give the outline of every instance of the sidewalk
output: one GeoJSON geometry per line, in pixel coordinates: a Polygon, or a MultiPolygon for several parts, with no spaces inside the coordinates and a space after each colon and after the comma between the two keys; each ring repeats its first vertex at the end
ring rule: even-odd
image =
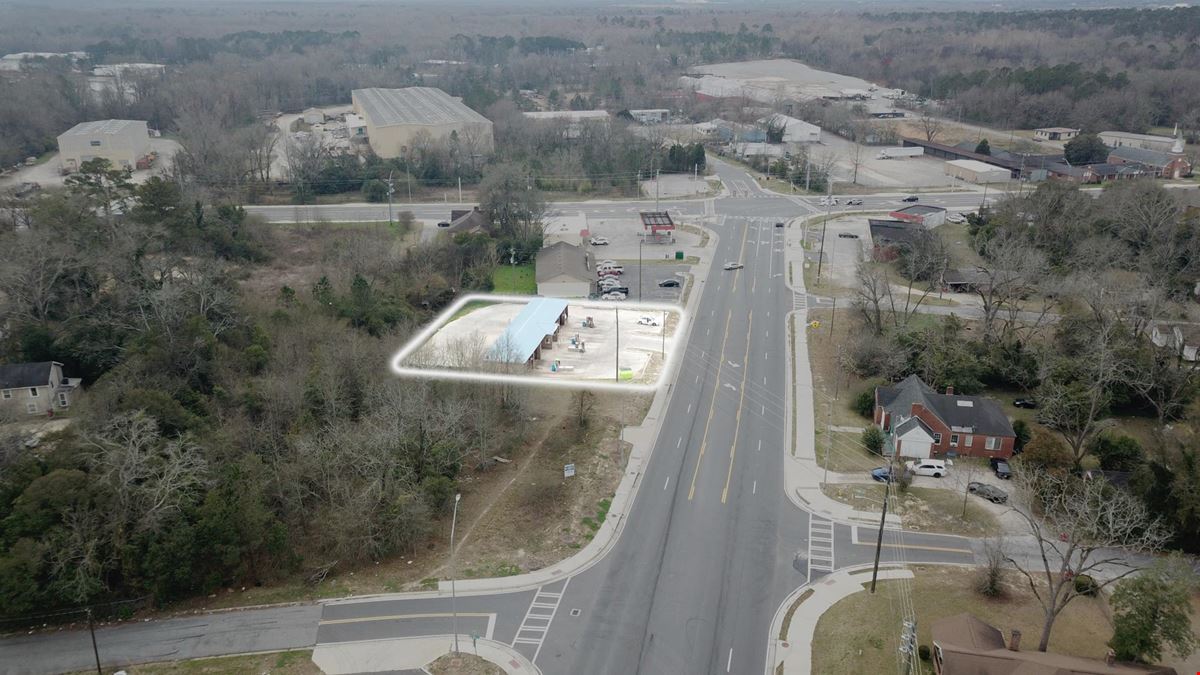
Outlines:
{"type": "MultiPolygon", "coordinates": [[[[816,627],[821,616],[837,602],[864,589],[863,584],[870,581],[870,564],[840,570],[794,590],[780,606],[772,621],[765,675],[774,675],[779,672],[789,675],[808,675],[812,670],[812,645],[816,627]],[[785,634],[780,638],[788,612],[799,599],[800,604],[795,608],[785,634]]],[[[878,576],[879,580],[912,578],[912,573],[905,569],[881,567],[878,576]]]]}
{"type": "MultiPolygon", "coordinates": [[[[823,471],[816,461],[814,394],[808,351],[807,302],[802,302],[789,316],[793,345],[788,354],[789,399],[791,403],[789,431],[794,437],[794,451],[784,457],[785,491],[789,499],[800,508],[828,519],[853,525],[878,523],[878,514],[859,510],[826,496],[821,489],[823,471]]],[[[792,220],[786,229],[785,258],[786,269],[785,282],[792,292],[802,297],[807,295],[804,283],[805,250],[802,245],[805,221],[815,215],[792,220]]],[[[886,518],[889,525],[899,527],[902,521],[892,513],[886,518]]]]}
{"type": "MultiPolygon", "coordinates": [[[[453,650],[453,635],[383,639],[325,644],[318,645],[313,651],[312,662],[328,675],[418,670],[453,650]]],[[[476,655],[498,665],[507,675],[540,675],[541,671],[526,657],[509,646],[492,640],[480,638],[473,643],[470,636],[459,635],[459,645],[462,653],[476,655]]]]}
{"type": "MultiPolygon", "coordinates": [[[[674,390],[669,384],[659,388],[641,425],[624,429],[624,439],[632,445],[625,475],[616,489],[607,517],[590,542],[572,556],[553,565],[528,573],[508,577],[456,580],[456,595],[463,596],[531,590],[585,571],[605,556],[618,540],[641,483],[644,471],[649,462],[667,408],[674,390]]],[[[714,261],[711,253],[719,243],[719,234],[702,224],[696,224],[709,233],[708,254],[700,256],[700,262],[692,268],[692,284],[685,313],[699,304],[704,291],[704,282],[714,261]]],[[[385,598],[404,599],[447,597],[451,591],[449,582],[441,581],[436,591],[423,591],[355,596],[322,601],[327,604],[344,604],[379,600],[385,598]]],[[[680,344],[686,345],[694,324],[688,322],[680,344]]],[[[673,367],[680,367],[684,359],[675,359],[673,367]]]]}

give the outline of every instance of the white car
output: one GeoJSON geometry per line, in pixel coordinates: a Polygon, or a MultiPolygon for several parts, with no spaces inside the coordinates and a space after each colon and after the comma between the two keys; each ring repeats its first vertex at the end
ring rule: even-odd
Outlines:
{"type": "Polygon", "coordinates": [[[938,459],[924,459],[916,461],[908,461],[905,465],[908,471],[919,476],[931,476],[936,478],[940,478],[948,474],[949,470],[945,461],[938,459]]]}
{"type": "Polygon", "coordinates": [[[745,266],[739,262],[727,262],[723,265],[723,269],[727,271],[742,269],[745,266]]]}
{"type": "Polygon", "coordinates": [[[659,326],[658,322],[652,317],[646,316],[642,316],[637,322],[638,325],[649,326],[659,326]]]}
{"type": "Polygon", "coordinates": [[[619,287],[621,286],[621,282],[614,277],[604,277],[598,283],[598,287],[604,290],[619,287]]]}
{"type": "Polygon", "coordinates": [[[957,224],[961,224],[966,222],[966,218],[962,214],[956,213],[951,213],[946,216],[946,221],[950,223],[957,224]]]}
{"type": "Polygon", "coordinates": [[[820,205],[825,206],[831,206],[839,204],[839,199],[836,197],[826,196],[821,198],[820,205]]]}
{"type": "Polygon", "coordinates": [[[594,246],[600,246],[609,244],[609,240],[604,237],[592,237],[589,239],[589,243],[594,246]]]}
{"type": "Polygon", "coordinates": [[[612,266],[614,266],[618,264],[615,260],[603,260],[596,263],[597,268],[612,266]]]}
{"type": "Polygon", "coordinates": [[[626,299],[626,295],[622,292],[612,292],[606,293],[600,296],[600,300],[613,301],[621,301],[626,299]]]}

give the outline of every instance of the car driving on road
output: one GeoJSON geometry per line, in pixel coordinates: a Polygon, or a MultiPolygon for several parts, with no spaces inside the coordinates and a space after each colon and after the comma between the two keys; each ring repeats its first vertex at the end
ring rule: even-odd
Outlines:
{"type": "Polygon", "coordinates": [[[900,201],[907,202],[915,202],[919,201],[919,197],[915,195],[910,195],[905,197],[900,201]]]}
{"type": "Polygon", "coordinates": [[[849,206],[859,206],[864,204],[863,200],[859,198],[854,198],[847,200],[846,204],[849,206]]]}
{"type": "Polygon", "coordinates": [[[727,271],[734,270],[738,270],[743,268],[745,266],[739,262],[727,262],[723,265],[723,269],[727,271]]]}
{"type": "Polygon", "coordinates": [[[589,243],[594,246],[600,246],[609,244],[609,240],[604,237],[592,237],[589,239],[589,243]]]}

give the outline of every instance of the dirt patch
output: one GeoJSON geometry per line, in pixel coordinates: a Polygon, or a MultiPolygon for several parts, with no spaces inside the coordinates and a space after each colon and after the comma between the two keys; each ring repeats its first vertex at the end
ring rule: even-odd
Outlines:
{"type": "Polygon", "coordinates": [[[504,670],[486,659],[470,654],[461,653],[457,655],[453,654],[444,655],[426,667],[430,675],[503,675],[504,670]]]}
{"type": "MultiPolygon", "coordinates": [[[[907,492],[899,496],[898,502],[889,502],[889,507],[897,510],[906,530],[952,534],[978,538],[996,535],[1000,532],[1000,526],[994,515],[979,503],[979,497],[967,496],[965,514],[963,494],[938,488],[925,488],[911,487],[907,492]]],[[[825,494],[838,501],[852,505],[858,510],[880,512],[884,493],[883,484],[851,484],[823,485],[825,494]]]]}

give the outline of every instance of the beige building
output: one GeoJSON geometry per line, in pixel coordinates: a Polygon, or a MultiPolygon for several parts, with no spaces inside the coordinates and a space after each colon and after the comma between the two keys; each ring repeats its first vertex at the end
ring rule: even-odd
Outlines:
{"type": "Polygon", "coordinates": [[[415,137],[423,132],[435,140],[448,141],[455,138],[468,154],[490,154],[494,146],[492,122],[442,90],[428,87],[412,87],[401,89],[388,89],[374,88],[352,90],[353,111],[364,119],[369,145],[380,158],[395,158],[405,156],[415,137]]]}
{"type": "Polygon", "coordinates": [[[107,158],[115,168],[136,169],[139,161],[152,153],[146,121],[122,120],[102,120],[77,124],[69,130],[58,136],[61,168],[66,174],[78,171],[83,162],[97,158],[107,158]]]}
{"type": "Polygon", "coordinates": [[[68,408],[71,403],[71,395],[80,383],[80,379],[64,377],[60,362],[42,362],[38,363],[0,364],[0,416],[41,415],[68,408]]]}
{"type": "Polygon", "coordinates": [[[968,182],[979,184],[1002,182],[1008,181],[1011,175],[1009,170],[998,166],[975,160],[964,160],[945,161],[944,166],[944,172],[947,176],[968,182]]]}
{"type": "Polygon", "coordinates": [[[535,269],[538,294],[543,296],[565,298],[587,298],[591,292],[594,276],[588,266],[586,255],[581,247],[563,241],[559,241],[540,250],[537,255],[535,269]]]}
{"type": "MultiPolygon", "coordinates": [[[[1099,138],[1107,145],[1112,148],[1129,147],[1150,150],[1167,153],[1176,152],[1176,148],[1182,145],[1182,141],[1174,136],[1169,137],[1149,134],[1144,134],[1116,131],[1103,131],[1098,134],[1099,138]]],[[[1178,152],[1182,152],[1182,148],[1178,148],[1178,152]]]]}

